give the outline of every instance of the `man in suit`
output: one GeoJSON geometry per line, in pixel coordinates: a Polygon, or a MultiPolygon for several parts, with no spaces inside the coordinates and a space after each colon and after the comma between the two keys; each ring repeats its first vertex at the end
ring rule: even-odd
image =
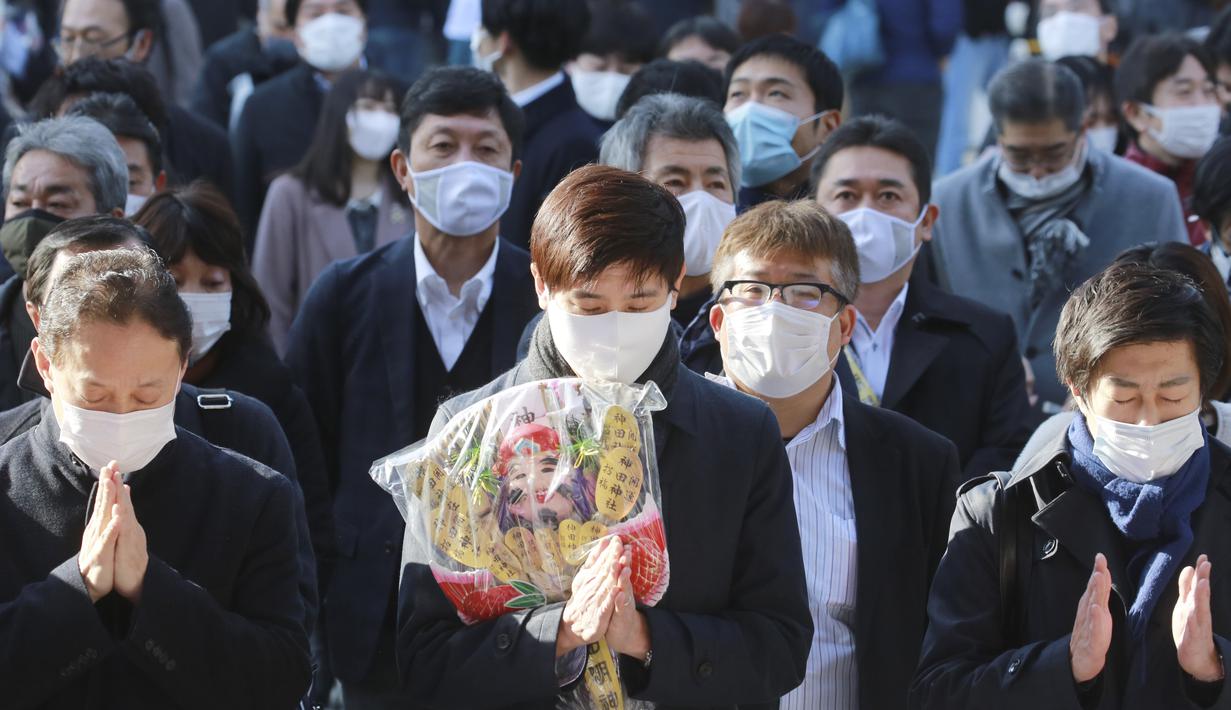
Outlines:
{"type": "Polygon", "coordinates": [[[236,212],[249,235],[249,253],[268,186],[273,179],[300,160],[310,144],[325,95],[340,72],[362,66],[366,33],[365,0],[286,0],[285,17],[294,31],[294,43],[303,62],[256,88],[244,106],[232,136],[236,212]]]}
{"type": "Polygon", "coordinates": [[[859,403],[832,370],[856,327],[857,314],[851,303],[859,289],[859,258],[846,225],[809,201],[765,203],[741,215],[728,228],[716,254],[712,280],[720,298],[708,316],[722,348],[726,384],[765,401],[778,419],[794,478],[794,502],[799,524],[815,631],[804,684],[783,698],[784,709],[903,707],[925,629],[927,589],[944,548],[959,460],[952,443],[898,414],[859,403]]]}
{"type": "Polygon", "coordinates": [[[286,362],[314,408],[333,488],[338,554],[325,612],[325,628],[335,674],[341,680],[348,707],[405,707],[394,663],[394,607],[403,522],[391,499],[368,477],[370,463],[425,436],[440,400],[479,386],[513,365],[517,338],[536,309],[527,253],[496,236],[520,162],[523,116],[494,75],[472,68],[450,67],[429,71],[409,91],[402,105],[398,147],[392,158],[395,173],[415,205],[415,235],[328,268],[309,291],[290,333],[286,362]]]}
{"type": "Polygon", "coordinates": [[[762,403],[699,377],[681,365],[669,315],[684,274],[684,211],[667,189],[635,174],[602,165],[576,169],[549,195],[536,217],[531,242],[535,288],[546,315],[537,325],[527,359],[480,390],[444,403],[432,425],[438,433],[455,413],[480,399],[530,381],[563,377],[657,385],[667,400],[666,408],[652,414],[671,580],[657,606],[640,608],[632,604],[629,561],[608,538],[573,581],[575,590],[594,583],[597,596],[583,595],[466,626],[433,577],[411,526],[407,527],[398,615],[398,661],[407,689],[423,704],[436,707],[554,708],[560,689],[576,681],[585,665],[586,645],[603,639],[618,656],[620,680],[627,695],[655,707],[776,707],[780,696],[800,684],[812,633],[787,460],[772,413],[762,403]],[[612,604],[588,601],[619,596],[623,601],[612,604]]]}
{"type": "Polygon", "coordinates": [[[930,248],[933,276],[942,288],[1011,315],[1021,348],[1035,379],[1035,390],[1045,414],[1059,411],[1068,394],[1056,377],[1051,345],[1061,309],[1071,288],[1109,264],[1122,250],[1146,241],[1176,241],[1188,239],[1174,185],[1165,178],[1103,152],[1089,149],[1082,128],[1084,92],[1077,76],[1065,66],[1030,59],[999,72],[988,91],[999,151],[935,184],[935,202],[944,218],[935,224],[930,248]]]}
{"type": "Polygon", "coordinates": [[[515,187],[509,209],[502,220],[501,234],[520,247],[528,247],[533,218],[544,198],[569,171],[597,159],[600,129],[578,105],[571,85],[562,70],[564,64],[576,56],[591,19],[587,3],[570,0],[485,0],[482,4],[482,21],[474,45],[475,59],[480,67],[495,72],[526,115],[525,167],[515,187]]]}
{"type": "Polygon", "coordinates": [[[851,230],[859,256],[862,282],[854,299],[856,321],[851,340],[835,368],[846,391],[868,404],[898,411],[957,444],[965,479],[1010,467],[1033,428],[1016,334],[1011,318],[971,300],[943,292],[912,273],[919,248],[930,240],[941,211],[930,203],[932,166],[924,146],[908,127],[892,119],[874,116],[854,119],[833,132],[813,163],[816,202],[846,223],[851,230]]]}

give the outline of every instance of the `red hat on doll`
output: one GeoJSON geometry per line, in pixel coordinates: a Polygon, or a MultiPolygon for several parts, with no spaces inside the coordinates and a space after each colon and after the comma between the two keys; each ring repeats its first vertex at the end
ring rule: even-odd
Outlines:
{"type": "Polygon", "coordinates": [[[559,436],[554,429],[538,424],[531,423],[519,426],[511,431],[505,438],[498,451],[496,463],[492,470],[500,477],[506,477],[508,464],[515,458],[530,457],[546,452],[558,453],[560,448],[559,436]]]}

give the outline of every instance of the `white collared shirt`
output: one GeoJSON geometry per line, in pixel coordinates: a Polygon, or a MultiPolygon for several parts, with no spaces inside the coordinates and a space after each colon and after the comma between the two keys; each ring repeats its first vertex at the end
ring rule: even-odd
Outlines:
{"type": "Polygon", "coordinates": [[[426,256],[418,236],[415,236],[416,297],[441,359],[447,370],[452,370],[463,350],[466,342],[472,333],[486,304],[492,293],[494,274],[499,246],[499,237],[494,243],[490,257],[479,271],[462,285],[458,296],[452,295],[443,277],[439,276],[426,256]]]}
{"type": "MultiPolygon", "coordinates": [[[[857,546],[854,507],[845,437],[841,383],[834,376],[831,390],[816,419],[785,445],[793,476],[793,492],[800,533],[810,609],[815,629],[803,683],[780,700],[781,710],[859,710],[858,673],[854,632],[857,586],[857,546]]],[[[706,375],[711,379],[732,387],[730,378],[706,375]]]]}
{"type": "Polygon", "coordinates": [[[896,328],[903,312],[909,284],[906,284],[891,304],[874,332],[862,314],[857,312],[857,318],[851,341],[860,368],[878,398],[883,398],[884,389],[890,364],[896,328]]]}
{"type": "Polygon", "coordinates": [[[563,72],[557,72],[549,78],[515,93],[511,95],[511,99],[520,107],[524,107],[563,83],[565,78],[563,72]]]}

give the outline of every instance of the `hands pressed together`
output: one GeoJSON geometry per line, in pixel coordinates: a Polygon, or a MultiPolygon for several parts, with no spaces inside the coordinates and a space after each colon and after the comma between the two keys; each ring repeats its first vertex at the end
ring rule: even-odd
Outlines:
{"type": "Polygon", "coordinates": [[[611,537],[602,541],[590,554],[585,563],[573,579],[571,596],[565,606],[557,637],[556,654],[560,656],[580,647],[606,639],[610,648],[617,653],[645,660],[650,649],[649,629],[644,616],[636,607],[631,581],[632,548],[617,537],[611,537]]]}
{"type": "MultiPolygon", "coordinates": [[[[1210,603],[1210,576],[1212,567],[1206,555],[1201,554],[1194,566],[1184,567],[1179,578],[1179,596],[1172,614],[1172,631],[1180,667],[1196,681],[1215,682],[1224,678],[1224,669],[1214,642],[1210,603]]],[[[1076,682],[1083,683],[1095,679],[1103,670],[1112,635],[1112,620],[1109,605],[1112,582],[1105,557],[1101,553],[1096,555],[1094,569],[1079,603],[1070,643],[1071,671],[1076,682]]]]}
{"type": "Polygon", "coordinates": [[[132,502],[130,487],[122,483],[117,464],[113,461],[101,470],[92,514],[86,526],[78,558],[78,566],[92,601],[96,602],[113,591],[135,604],[139,602],[148,561],[146,536],[136,517],[132,502]]]}

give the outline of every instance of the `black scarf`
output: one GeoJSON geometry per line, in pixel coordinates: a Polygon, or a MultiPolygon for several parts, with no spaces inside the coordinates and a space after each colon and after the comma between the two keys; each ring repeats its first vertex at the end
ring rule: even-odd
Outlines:
{"type": "MultiPolygon", "coordinates": [[[[533,381],[565,377],[576,377],[575,373],[556,347],[551,332],[549,318],[545,315],[539,321],[533,332],[528,353],[523,365],[533,381]]],[[[680,357],[676,334],[673,329],[668,329],[661,348],[645,372],[634,381],[639,385],[651,381],[655,382],[668,402],[678,377],[680,357]]]]}

